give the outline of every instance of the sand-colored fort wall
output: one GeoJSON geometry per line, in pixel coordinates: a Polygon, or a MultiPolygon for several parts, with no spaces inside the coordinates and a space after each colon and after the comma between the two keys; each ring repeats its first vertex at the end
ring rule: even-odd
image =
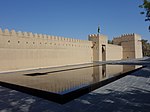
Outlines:
{"type": "Polygon", "coordinates": [[[104,35],[96,34],[92,34],[88,36],[90,42],[91,40],[93,44],[92,48],[93,50],[93,61],[106,61],[107,60],[106,57],[107,53],[106,55],[107,43],[107,37],[104,35]],[[102,51],[102,46],[105,46],[103,47],[105,51],[103,56],[102,51]],[[102,58],[105,57],[104,59],[102,58]]]}
{"type": "Polygon", "coordinates": [[[80,40],[68,38],[53,36],[44,35],[40,34],[35,34],[24,32],[9,31],[7,29],[3,31],[1,29],[0,32],[0,60],[1,62],[0,67],[0,71],[12,70],[25,69],[37,68],[44,67],[56,66],[73,64],[84,63],[92,62],[93,60],[93,56],[91,47],[93,42],[85,40],[80,40]]]}
{"type": "Polygon", "coordinates": [[[106,56],[107,60],[122,60],[123,54],[123,50],[122,46],[115,45],[111,44],[107,44],[107,56],[106,54],[107,58],[106,56]]]}
{"type": "Polygon", "coordinates": [[[17,70],[26,69],[41,68],[58,66],[69,65],[85,63],[101,61],[114,60],[118,60],[130,58],[142,58],[142,51],[141,36],[136,34],[131,34],[123,35],[119,37],[113,39],[113,44],[108,44],[108,41],[107,36],[99,34],[93,34],[88,36],[88,40],[80,40],[76,39],[53,36],[39,34],[35,34],[24,32],[17,32],[14,30],[9,31],[7,28],[3,32],[0,28],[0,60],[1,62],[0,67],[0,71],[4,71],[17,70]]]}
{"type": "Polygon", "coordinates": [[[99,61],[114,60],[121,60],[123,55],[122,50],[123,52],[122,46],[110,44],[108,44],[108,41],[107,36],[99,34],[91,34],[93,35],[89,35],[89,40],[93,42],[93,60],[95,61],[99,61]],[[104,53],[103,51],[104,49],[104,53]]]}
{"type": "Polygon", "coordinates": [[[142,58],[143,57],[142,48],[141,36],[137,34],[133,34],[135,35],[134,42],[135,40],[135,55],[136,57],[134,58],[142,58]]]}

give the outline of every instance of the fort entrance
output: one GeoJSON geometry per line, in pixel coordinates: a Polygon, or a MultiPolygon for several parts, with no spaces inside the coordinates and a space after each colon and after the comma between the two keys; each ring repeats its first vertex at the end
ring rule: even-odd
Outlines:
{"type": "Polygon", "coordinates": [[[106,61],[106,45],[102,45],[102,61],[106,61]]]}

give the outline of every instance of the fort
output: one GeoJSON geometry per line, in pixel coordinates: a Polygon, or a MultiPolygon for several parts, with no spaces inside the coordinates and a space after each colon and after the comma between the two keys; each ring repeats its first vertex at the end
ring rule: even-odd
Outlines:
{"type": "Polygon", "coordinates": [[[122,35],[113,39],[113,44],[108,44],[108,41],[107,36],[99,34],[93,34],[88,36],[88,40],[82,40],[70,38],[66,38],[57,36],[53,36],[38,34],[34,34],[30,32],[17,32],[14,30],[9,31],[8,29],[3,30],[3,32],[0,28],[0,62],[1,60],[0,68],[0,72],[8,71],[13,70],[23,70],[37,68],[42,68],[60,66],[68,65],[72,65],[86,63],[90,63],[99,61],[116,60],[131,59],[138,58],[142,58],[142,51],[141,36],[137,34],[128,34],[122,35]]]}

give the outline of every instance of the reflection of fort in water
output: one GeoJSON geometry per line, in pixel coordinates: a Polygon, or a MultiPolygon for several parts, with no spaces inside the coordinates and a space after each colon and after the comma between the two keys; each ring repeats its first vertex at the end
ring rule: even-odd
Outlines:
{"type": "Polygon", "coordinates": [[[71,90],[74,88],[83,87],[83,86],[98,82],[109,78],[120,74],[123,72],[129,71],[135,69],[136,66],[132,65],[102,65],[98,66],[81,69],[72,70],[60,72],[50,73],[43,75],[34,76],[30,76],[19,74],[8,74],[0,75],[0,81],[19,85],[33,88],[42,90],[56,93],[60,93],[64,91],[68,91],[70,88],[71,90]]]}

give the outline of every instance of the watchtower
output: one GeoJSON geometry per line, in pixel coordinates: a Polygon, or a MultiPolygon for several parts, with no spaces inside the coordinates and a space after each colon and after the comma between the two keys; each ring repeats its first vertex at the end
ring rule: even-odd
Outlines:
{"type": "Polygon", "coordinates": [[[142,49],[141,36],[137,34],[127,34],[123,35],[120,35],[122,36],[113,39],[113,44],[120,45],[123,47],[123,59],[129,59],[127,58],[132,59],[137,58],[141,58],[143,57],[142,53],[142,49]]]}

